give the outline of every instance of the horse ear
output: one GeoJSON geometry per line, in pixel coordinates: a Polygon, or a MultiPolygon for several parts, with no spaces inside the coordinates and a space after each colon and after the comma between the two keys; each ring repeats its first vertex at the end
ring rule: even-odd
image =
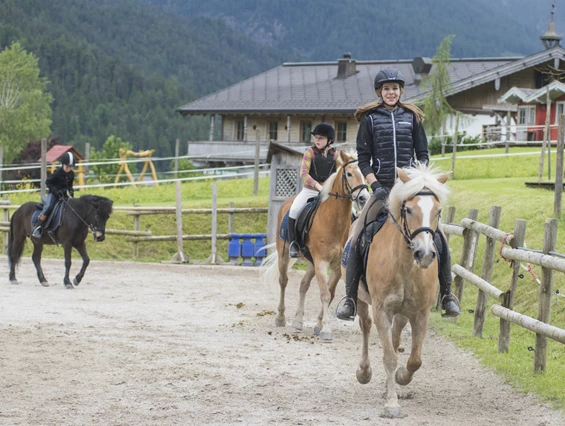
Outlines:
{"type": "Polygon", "coordinates": [[[347,162],[347,154],[342,150],[341,150],[337,159],[336,158],[336,163],[338,167],[341,166],[347,162]]]}
{"type": "Polygon", "coordinates": [[[439,176],[437,180],[441,183],[444,184],[446,183],[448,179],[452,176],[453,172],[454,171],[449,171],[439,176]]]}
{"type": "Polygon", "coordinates": [[[398,178],[404,183],[405,183],[411,180],[407,173],[403,170],[402,169],[397,167],[396,169],[397,171],[398,178]]]}

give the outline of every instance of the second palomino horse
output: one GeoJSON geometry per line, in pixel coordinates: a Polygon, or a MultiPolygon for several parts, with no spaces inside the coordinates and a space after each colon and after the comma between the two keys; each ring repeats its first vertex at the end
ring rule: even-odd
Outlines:
{"type": "MultiPolygon", "coordinates": [[[[353,200],[363,205],[369,197],[365,180],[358,166],[356,154],[341,151],[337,161],[338,170],[328,178],[320,195],[321,201],[304,242],[314,262],[308,262],[308,268],[301,281],[299,305],[292,324],[297,330],[302,330],[305,298],[312,279],[316,276],[319,287],[322,306],[314,332],[325,340],[332,340],[329,306],[334,297],[336,286],[341,276],[340,260],[350,227],[353,200]],[[329,279],[327,277],[328,266],[331,272],[329,279]]],[[[277,326],[285,326],[285,293],[288,281],[288,269],[291,262],[288,249],[289,243],[277,237],[276,246],[277,251],[267,257],[262,264],[267,267],[265,274],[266,280],[275,280],[278,274],[280,289],[280,298],[275,322],[277,326]]],[[[277,231],[278,230],[295,197],[291,197],[283,203],[278,215],[277,231]]]]}

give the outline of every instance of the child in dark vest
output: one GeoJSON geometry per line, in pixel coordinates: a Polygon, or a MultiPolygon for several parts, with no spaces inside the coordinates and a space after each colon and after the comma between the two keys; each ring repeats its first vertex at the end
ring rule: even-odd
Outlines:
{"type": "MultiPolygon", "coordinates": [[[[353,320],[355,316],[359,281],[362,273],[363,263],[357,248],[357,241],[364,224],[374,220],[384,211],[389,192],[396,180],[396,167],[400,168],[413,166],[416,160],[427,165],[429,159],[427,139],[422,125],[424,114],[420,109],[413,105],[400,101],[405,82],[403,76],[396,68],[386,67],[378,72],[375,78],[374,87],[379,100],[361,107],[355,112],[355,117],[360,124],[356,143],[359,166],[373,192],[359,218],[360,222],[351,238],[350,252],[346,270],[346,296],[343,305],[338,306],[336,315],[341,320],[353,320]]],[[[451,291],[451,260],[447,241],[439,229],[435,234],[434,240],[439,254],[439,279],[444,315],[452,317],[460,314],[460,310],[451,291]]]]}
{"type": "Polygon", "coordinates": [[[311,133],[314,137],[314,145],[305,151],[302,162],[300,172],[300,176],[303,182],[303,188],[292,203],[289,213],[288,229],[290,242],[289,249],[290,257],[296,258],[299,254],[299,247],[295,240],[295,231],[296,220],[310,198],[316,197],[323,188],[323,184],[336,169],[336,160],[339,154],[331,145],[335,139],[335,130],[330,124],[324,123],[319,123],[311,133]]]}
{"type": "Polygon", "coordinates": [[[43,231],[43,225],[49,215],[52,211],[57,201],[61,198],[74,197],[73,183],[74,179],[74,173],[73,169],[76,164],[76,157],[70,152],[66,152],[60,157],[61,167],[59,168],[46,179],[46,185],[49,191],[45,205],[36,222],[32,232],[32,236],[37,239],[41,238],[43,231]]]}

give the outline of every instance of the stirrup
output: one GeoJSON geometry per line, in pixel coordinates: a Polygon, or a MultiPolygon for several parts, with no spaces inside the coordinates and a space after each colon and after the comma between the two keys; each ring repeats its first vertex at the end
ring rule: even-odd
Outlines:
{"type": "Polygon", "coordinates": [[[337,319],[345,321],[354,321],[354,320],[357,315],[357,303],[351,297],[347,296],[347,295],[341,298],[336,307],[335,316],[337,319]],[[353,311],[353,315],[350,317],[345,318],[341,318],[338,316],[338,312],[341,304],[345,304],[345,300],[346,302],[347,300],[351,300],[352,301],[354,310],[353,311]]]}
{"type": "Polygon", "coordinates": [[[441,313],[442,318],[443,317],[451,318],[459,316],[461,314],[460,307],[460,303],[458,299],[454,294],[450,292],[451,293],[446,294],[442,297],[440,302],[441,304],[441,309],[443,312],[443,302],[446,297],[451,296],[452,296],[453,300],[450,300],[459,308],[459,312],[455,314],[454,314],[441,313]]]}
{"type": "Polygon", "coordinates": [[[38,226],[33,229],[31,236],[37,239],[39,239],[42,237],[43,231],[41,226],[38,226]],[[36,235],[37,234],[39,235],[36,235]]]}
{"type": "Polygon", "coordinates": [[[289,256],[292,258],[296,258],[299,256],[300,252],[298,245],[294,239],[289,245],[289,256]]]}

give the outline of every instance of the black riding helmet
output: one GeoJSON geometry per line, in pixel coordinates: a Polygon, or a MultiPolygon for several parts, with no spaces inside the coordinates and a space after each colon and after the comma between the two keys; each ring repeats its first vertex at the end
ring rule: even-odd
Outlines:
{"type": "Polygon", "coordinates": [[[76,159],[75,155],[70,152],[65,152],[59,159],[62,165],[66,165],[68,166],[75,167],[76,165],[76,159]]]}
{"type": "Polygon", "coordinates": [[[385,67],[378,72],[375,78],[374,82],[374,86],[375,90],[377,90],[382,87],[383,84],[389,82],[395,82],[399,84],[401,88],[404,88],[405,82],[404,78],[400,71],[395,68],[391,67],[385,67]]]}
{"type": "Polygon", "coordinates": [[[335,139],[335,132],[334,127],[327,123],[321,123],[317,125],[316,125],[314,129],[311,133],[313,135],[318,135],[325,136],[328,140],[328,144],[334,141],[335,139]]]}

